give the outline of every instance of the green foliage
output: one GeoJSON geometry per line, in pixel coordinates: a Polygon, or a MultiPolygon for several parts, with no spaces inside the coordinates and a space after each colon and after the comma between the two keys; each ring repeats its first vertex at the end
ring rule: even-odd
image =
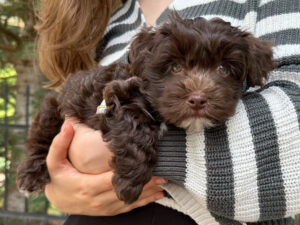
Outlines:
{"type": "MultiPolygon", "coordinates": [[[[15,167],[20,163],[24,156],[24,145],[26,137],[26,131],[20,131],[9,129],[0,129],[0,208],[3,207],[4,191],[4,183],[3,176],[4,178],[5,165],[8,172],[8,180],[7,180],[9,188],[14,187],[16,174],[15,167]],[[4,149],[5,144],[7,147],[8,156],[7,154],[8,159],[5,164],[4,149]],[[7,142],[5,143],[4,137],[7,137],[7,142]]],[[[7,109],[7,122],[10,124],[15,124],[17,120],[15,116],[16,92],[16,72],[11,64],[6,66],[6,67],[0,70],[0,89],[1,93],[0,104],[0,123],[4,123],[5,109],[4,104],[5,106],[4,95],[3,96],[5,84],[9,90],[8,96],[7,109]]],[[[34,213],[44,213],[45,202],[45,198],[44,194],[41,194],[30,197],[28,201],[29,203],[29,212],[34,213]]],[[[33,112],[36,113],[39,107],[39,105],[43,97],[48,91],[42,88],[37,91],[31,95],[31,107],[33,112]]],[[[48,213],[56,215],[62,215],[62,213],[50,204],[48,209],[48,213]]]]}
{"type": "Polygon", "coordinates": [[[5,57],[8,55],[14,54],[15,57],[21,58],[25,57],[33,59],[34,46],[34,42],[36,35],[33,26],[36,20],[35,9],[37,5],[38,0],[7,0],[0,3],[0,68],[4,68],[7,64],[10,57],[5,57]],[[8,50],[2,46],[11,47],[15,50],[12,51],[8,50]]]}
{"type": "MultiPolygon", "coordinates": [[[[0,79],[7,78],[15,78],[16,74],[16,72],[12,65],[7,65],[6,67],[1,69],[0,72],[0,79]]],[[[17,79],[12,79],[10,80],[14,82],[10,84],[14,85],[16,80],[17,79]]]]}
{"type": "Polygon", "coordinates": [[[32,6],[32,5],[29,4],[34,4],[34,1],[18,0],[6,0],[5,2],[1,3],[0,4],[0,10],[2,18],[11,18],[15,17],[20,18],[24,20],[26,20],[28,16],[28,10],[30,10],[32,6]]]}
{"type": "Polygon", "coordinates": [[[29,212],[36,213],[42,213],[44,212],[45,202],[45,195],[42,193],[38,195],[31,195],[28,200],[29,200],[29,212]]]}
{"type": "Polygon", "coordinates": [[[10,65],[8,65],[4,68],[0,70],[0,97],[1,95],[0,102],[0,122],[4,122],[5,112],[5,107],[7,107],[6,117],[10,118],[14,116],[15,110],[16,98],[15,100],[16,94],[15,86],[16,84],[16,72],[14,68],[10,65]],[[5,92],[6,92],[5,88],[7,88],[7,90],[9,90],[7,98],[7,103],[5,106],[5,92]]]}
{"type": "MultiPolygon", "coordinates": [[[[36,19],[34,9],[38,4],[38,0],[7,0],[5,1],[0,1],[0,124],[8,123],[9,124],[16,124],[19,118],[16,118],[16,101],[17,91],[16,87],[17,75],[14,66],[20,65],[19,63],[30,65],[35,58],[35,33],[33,27],[36,19]],[[9,91],[8,93],[5,90],[6,86],[9,91]],[[5,98],[5,92],[8,94],[5,98]]],[[[4,191],[4,171],[7,170],[8,176],[6,179],[8,186],[8,191],[15,190],[15,185],[16,169],[24,157],[24,148],[27,131],[8,128],[3,129],[1,126],[0,131],[0,208],[3,207],[4,191]],[[7,160],[5,163],[5,149],[7,152],[7,160]]],[[[42,193],[41,195],[32,196],[28,199],[29,205],[29,212],[34,213],[44,213],[45,197],[42,193]]],[[[42,88],[31,95],[30,109],[33,114],[37,112],[41,100],[47,91],[42,88]]],[[[50,205],[48,209],[49,214],[61,215],[62,213],[50,205]]],[[[9,219],[7,224],[23,224],[23,222],[16,219],[9,219]]],[[[31,225],[42,223],[35,221],[30,221],[27,223],[31,225]]],[[[0,225],[2,224],[1,217],[0,219],[0,225]]]]}
{"type": "MultiPolygon", "coordinates": [[[[44,213],[44,208],[46,203],[45,201],[46,197],[45,197],[44,193],[42,193],[38,195],[31,195],[28,199],[29,205],[29,209],[28,211],[32,213],[44,213]]],[[[50,204],[48,208],[48,214],[53,215],[64,215],[51,204],[50,204]]]]}
{"type": "Polygon", "coordinates": [[[4,223],[4,217],[1,221],[0,219],[0,225],[5,225],[3,224],[12,225],[17,225],[21,224],[19,225],[23,224],[23,223],[22,219],[16,218],[8,218],[6,219],[6,223],[4,223]]]}
{"type": "Polygon", "coordinates": [[[37,45],[33,42],[23,42],[22,50],[18,52],[18,57],[22,58],[22,57],[26,56],[27,58],[30,57],[33,59],[35,58],[35,53],[34,55],[36,46],[37,45]]]}
{"type": "Polygon", "coordinates": [[[34,94],[33,92],[31,103],[31,116],[34,117],[37,113],[40,107],[40,104],[44,98],[44,97],[49,91],[50,90],[43,88],[38,89],[34,94]]]}
{"type": "Polygon", "coordinates": [[[4,68],[6,63],[5,62],[3,59],[4,59],[4,55],[5,55],[3,51],[0,49],[0,68],[4,68]]]}
{"type": "MultiPolygon", "coordinates": [[[[0,157],[0,172],[3,173],[4,173],[5,164],[5,160],[4,157],[0,157]]],[[[6,168],[9,169],[11,161],[9,161],[11,160],[7,161],[6,168]]],[[[1,151],[2,154],[4,152],[4,148],[1,148],[0,152],[1,151]]]]}

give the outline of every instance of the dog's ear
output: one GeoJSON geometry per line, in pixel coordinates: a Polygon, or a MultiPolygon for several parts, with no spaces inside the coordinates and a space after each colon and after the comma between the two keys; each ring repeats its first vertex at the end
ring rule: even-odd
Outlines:
{"type": "Polygon", "coordinates": [[[144,62],[147,56],[147,54],[151,52],[154,46],[154,39],[155,33],[152,29],[154,28],[149,27],[141,30],[130,45],[130,50],[128,58],[129,62],[130,63],[132,68],[131,72],[133,76],[136,76],[142,72],[144,67],[144,62]]]}
{"type": "Polygon", "coordinates": [[[267,41],[261,40],[257,38],[250,34],[248,34],[247,39],[249,47],[249,51],[247,59],[247,70],[246,75],[247,85],[251,87],[256,86],[263,86],[264,82],[268,79],[269,72],[273,70],[274,69],[276,65],[273,58],[273,53],[272,48],[273,44],[271,41],[267,41]]]}
{"type": "Polygon", "coordinates": [[[141,98],[143,95],[142,83],[143,83],[141,78],[136,77],[132,77],[126,80],[115,80],[108,83],[104,89],[103,94],[103,99],[105,100],[107,109],[105,114],[107,117],[114,116],[118,113],[122,114],[122,107],[126,105],[126,107],[125,108],[137,99],[141,98]]]}
{"type": "MultiPolygon", "coordinates": [[[[273,50],[272,52],[273,43],[270,41],[261,40],[254,37],[251,33],[240,30],[240,28],[232,26],[230,23],[223,20],[219,18],[214,18],[209,21],[211,26],[215,26],[215,29],[219,31],[221,30],[225,31],[235,37],[246,39],[248,50],[246,53],[246,71],[245,76],[247,81],[247,85],[252,86],[250,87],[257,86],[263,86],[265,80],[267,80],[269,72],[274,69],[276,65],[273,58],[273,50]]],[[[200,25],[203,20],[199,17],[198,22],[200,25]]]]}
{"type": "Polygon", "coordinates": [[[114,155],[111,161],[110,165],[114,172],[112,183],[118,198],[126,203],[131,203],[137,200],[141,193],[145,184],[151,179],[153,168],[156,162],[156,151],[157,135],[160,123],[154,119],[151,113],[152,107],[144,95],[143,82],[141,78],[133,77],[127,81],[121,80],[114,80],[107,85],[104,90],[104,96],[107,106],[106,112],[103,116],[102,122],[100,125],[101,130],[104,128],[106,132],[102,137],[104,141],[108,143],[109,147],[114,155]],[[133,174],[135,176],[128,176],[133,174]]]}

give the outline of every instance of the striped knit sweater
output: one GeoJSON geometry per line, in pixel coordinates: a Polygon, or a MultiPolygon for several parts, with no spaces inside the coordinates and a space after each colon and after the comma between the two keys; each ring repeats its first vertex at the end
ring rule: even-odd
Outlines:
{"type": "MultiPolygon", "coordinates": [[[[272,73],[269,82],[264,88],[256,90],[249,90],[241,99],[237,108],[236,114],[223,125],[197,133],[187,133],[179,129],[172,129],[164,136],[159,145],[159,161],[154,174],[169,178],[169,183],[164,187],[170,196],[159,201],[159,203],[172,207],[190,216],[200,225],[256,224],[294,224],[293,216],[300,212],[300,32],[300,0],[174,0],[172,4],[164,11],[157,21],[157,25],[165,21],[171,10],[175,9],[184,18],[191,18],[199,16],[207,18],[219,17],[231,23],[253,33],[256,37],[273,41],[276,45],[274,49],[276,59],[279,63],[279,67],[272,73]]],[[[116,61],[127,62],[127,55],[130,42],[134,36],[145,24],[145,19],[137,1],[129,0],[112,15],[104,37],[96,49],[96,57],[101,65],[107,65],[116,61]]]]}

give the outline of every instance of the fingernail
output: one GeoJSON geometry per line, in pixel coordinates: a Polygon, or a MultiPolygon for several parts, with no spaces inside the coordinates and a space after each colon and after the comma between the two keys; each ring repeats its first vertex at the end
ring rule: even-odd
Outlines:
{"type": "Polygon", "coordinates": [[[159,192],[155,194],[155,198],[156,200],[160,199],[164,197],[164,193],[163,192],[159,192]]]}
{"type": "Polygon", "coordinates": [[[164,184],[168,182],[168,180],[163,178],[159,178],[155,180],[155,183],[158,185],[164,184]]]}

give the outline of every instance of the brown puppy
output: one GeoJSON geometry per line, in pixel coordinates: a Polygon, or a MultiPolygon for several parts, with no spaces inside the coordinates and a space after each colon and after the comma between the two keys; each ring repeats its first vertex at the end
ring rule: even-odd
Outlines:
{"type": "Polygon", "coordinates": [[[127,203],[135,201],[139,196],[143,187],[150,179],[157,159],[156,146],[159,136],[161,124],[165,122],[188,130],[195,131],[221,124],[234,114],[237,103],[242,93],[243,84],[250,86],[262,86],[268,75],[275,65],[273,61],[272,46],[270,42],[260,40],[220,19],[207,20],[203,18],[183,19],[174,14],[169,22],[155,29],[144,29],[137,36],[131,45],[129,56],[130,65],[116,64],[106,67],[97,67],[89,71],[76,74],[69,77],[58,97],[50,96],[45,102],[39,115],[35,120],[31,128],[28,143],[27,156],[18,173],[19,188],[30,192],[42,189],[46,183],[50,180],[45,161],[50,142],[42,142],[53,138],[58,131],[65,115],[75,117],[92,128],[101,130],[103,134],[103,139],[108,142],[114,155],[111,165],[114,171],[113,184],[119,198],[127,203]],[[104,97],[107,106],[105,114],[95,114],[96,107],[101,103],[104,97]],[[60,121],[51,128],[52,120],[60,121]]]}

